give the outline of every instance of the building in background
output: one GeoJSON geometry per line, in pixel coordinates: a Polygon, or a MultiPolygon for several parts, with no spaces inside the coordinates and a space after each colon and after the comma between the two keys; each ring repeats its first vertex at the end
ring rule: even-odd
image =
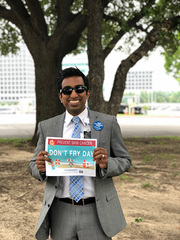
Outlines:
{"type": "Polygon", "coordinates": [[[144,91],[148,92],[148,97],[153,100],[152,98],[153,94],[154,84],[153,71],[148,70],[138,71],[133,70],[135,71],[130,70],[127,75],[127,77],[125,89],[125,93],[129,93],[129,97],[127,94],[122,98],[125,98],[127,103],[134,103],[139,104],[140,102],[140,95],[142,91],[144,91]]]}
{"type": "Polygon", "coordinates": [[[0,101],[3,102],[18,102],[23,100],[31,102],[32,104],[35,99],[35,85],[34,68],[34,64],[31,56],[27,48],[24,44],[19,45],[20,49],[16,55],[10,53],[8,56],[0,56],[0,101]]]}
{"type": "Polygon", "coordinates": [[[153,88],[153,72],[151,71],[129,71],[127,75],[126,86],[126,88],[125,86],[126,91],[132,91],[130,92],[139,91],[145,91],[152,90],[153,88]]]}
{"type": "MultiPolygon", "coordinates": [[[[0,56],[0,102],[6,102],[6,103],[10,102],[29,103],[35,106],[35,74],[34,63],[31,55],[25,44],[19,44],[20,49],[16,55],[10,53],[6,56],[0,56]]],[[[78,67],[86,76],[88,72],[88,63],[86,54],[81,54],[77,56],[68,55],[64,58],[63,63],[63,69],[69,67],[78,67]]]]}

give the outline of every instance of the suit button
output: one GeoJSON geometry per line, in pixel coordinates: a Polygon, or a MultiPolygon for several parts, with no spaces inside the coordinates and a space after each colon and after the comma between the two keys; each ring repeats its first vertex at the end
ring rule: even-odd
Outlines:
{"type": "Polygon", "coordinates": [[[57,189],[57,186],[55,184],[55,189],[57,189]]]}
{"type": "Polygon", "coordinates": [[[48,204],[48,209],[50,206],[50,204],[48,204]]]}

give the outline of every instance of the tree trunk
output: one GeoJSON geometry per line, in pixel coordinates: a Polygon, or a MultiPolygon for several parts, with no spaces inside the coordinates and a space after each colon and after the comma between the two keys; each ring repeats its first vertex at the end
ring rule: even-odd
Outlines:
{"type": "Polygon", "coordinates": [[[89,105],[90,109],[95,110],[97,110],[101,112],[107,112],[107,107],[106,109],[107,103],[104,101],[102,87],[104,79],[104,62],[101,41],[102,34],[103,8],[102,1],[100,0],[92,0],[87,3],[88,14],[88,31],[87,40],[88,52],[89,68],[89,72],[90,88],[91,92],[89,101],[89,105]]]}
{"type": "Polygon", "coordinates": [[[32,139],[32,143],[36,145],[37,137],[36,135],[37,131],[37,126],[40,121],[53,117],[65,111],[64,107],[61,103],[58,96],[57,77],[60,68],[57,64],[57,60],[56,59],[52,57],[52,53],[47,56],[47,51],[46,53],[46,57],[41,55],[41,61],[39,61],[39,55],[37,55],[37,60],[36,57],[34,58],[35,66],[35,77],[36,81],[35,81],[36,103],[36,125],[34,135],[32,139]]]}

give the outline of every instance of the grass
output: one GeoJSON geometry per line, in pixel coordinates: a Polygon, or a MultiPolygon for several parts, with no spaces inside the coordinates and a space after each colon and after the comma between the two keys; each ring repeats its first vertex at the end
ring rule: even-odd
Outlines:
{"type": "Polygon", "coordinates": [[[165,138],[166,139],[179,140],[180,140],[180,137],[176,136],[156,136],[152,138],[161,139],[163,140],[165,138]]]}
{"type": "Polygon", "coordinates": [[[140,217],[142,218],[137,218],[136,217],[135,222],[139,223],[144,220],[144,217],[140,217]]]}
{"type": "Polygon", "coordinates": [[[29,138],[21,138],[23,139],[19,138],[3,138],[5,139],[0,139],[0,143],[8,144],[12,144],[16,147],[21,147],[22,145],[27,143],[31,141],[31,139],[29,138]]]}
{"type": "Polygon", "coordinates": [[[178,176],[179,174],[179,172],[174,172],[173,174],[174,176],[178,176]]]}
{"type": "Polygon", "coordinates": [[[124,174],[121,174],[120,177],[122,180],[128,181],[132,181],[132,179],[128,176],[124,174]]]}
{"type": "Polygon", "coordinates": [[[166,153],[159,153],[159,156],[162,160],[167,158],[168,156],[168,154],[166,153]]]}
{"type": "Polygon", "coordinates": [[[142,184],[142,188],[152,188],[154,186],[149,182],[142,184]]]}
{"type": "Polygon", "coordinates": [[[147,162],[145,163],[150,162],[154,161],[153,157],[149,155],[146,155],[145,157],[144,155],[143,162],[147,162]]]}
{"type": "Polygon", "coordinates": [[[174,162],[175,162],[179,160],[175,157],[173,157],[172,160],[174,162]]]}

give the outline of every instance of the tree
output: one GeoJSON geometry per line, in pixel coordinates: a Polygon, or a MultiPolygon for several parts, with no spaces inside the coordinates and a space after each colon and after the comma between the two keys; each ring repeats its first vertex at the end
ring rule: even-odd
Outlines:
{"type": "Polygon", "coordinates": [[[5,53],[18,50],[14,47],[13,42],[17,43],[21,35],[34,59],[36,80],[37,123],[42,120],[58,114],[64,110],[59,101],[54,84],[57,74],[61,67],[64,56],[73,51],[81,51],[87,47],[89,66],[89,76],[91,89],[90,108],[96,110],[113,114],[117,114],[125,87],[126,77],[129,70],[133,66],[150,51],[159,45],[163,45],[170,36],[174,35],[176,30],[180,26],[179,5],[179,0],[170,1],[164,0],[139,0],[137,1],[127,0],[44,0],[0,0],[0,15],[2,26],[1,51],[5,53]],[[119,63],[114,79],[114,83],[111,96],[108,102],[104,101],[102,89],[104,78],[104,61],[118,42],[123,39],[121,50],[126,49],[130,46],[134,45],[135,50],[130,52],[128,57],[119,63]]]}
{"type": "Polygon", "coordinates": [[[141,91],[140,96],[140,103],[148,103],[149,101],[149,92],[145,91],[141,91]]]}
{"type": "Polygon", "coordinates": [[[172,93],[172,95],[170,97],[170,102],[173,103],[180,103],[180,92],[176,92],[172,93]]]}
{"type": "Polygon", "coordinates": [[[173,39],[172,44],[171,42],[170,46],[166,46],[164,47],[165,51],[164,56],[165,54],[165,67],[168,73],[172,73],[174,77],[175,78],[180,82],[180,32],[177,31],[176,34],[173,39]]]}
{"type": "MultiPolygon", "coordinates": [[[[58,94],[55,82],[58,73],[61,68],[62,60],[64,56],[76,48],[82,33],[87,25],[87,16],[82,14],[81,11],[75,14],[71,13],[71,7],[74,1],[70,0],[54,0],[50,1],[46,0],[41,1],[35,0],[15,0],[7,0],[5,1],[1,1],[0,6],[0,15],[4,28],[2,29],[1,48],[2,53],[8,53],[9,51],[16,51],[17,47],[13,47],[11,42],[15,41],[17,43],[21,35],[33,58],[35,67],[36,108],[37,112],[36,119],[37,123],[42,120],[56,115],[65,110],[58,99],[58,94]],[[12,41],[9,41],[9,32],[12,32],[12,41]]],[[[84,7],[86,10],[86,1],[84,1],[84,7]]],[[[36,134],[34,136],[35,139],[36,134]]]]}

